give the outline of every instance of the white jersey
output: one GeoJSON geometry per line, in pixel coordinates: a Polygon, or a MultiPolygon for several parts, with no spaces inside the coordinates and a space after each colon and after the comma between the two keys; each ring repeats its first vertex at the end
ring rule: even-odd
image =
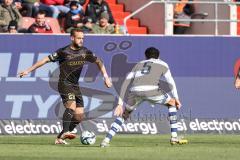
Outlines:
{"type": "Polygon", "coordinates": [[[126,79],[123,84],[121,89],[120,96],[120,102],[122,98],[123,100],[126,93],[127,88],[129,88],[130,92],[134,93],[135,95],[147,97],[159,96],[163,95],[168,94],[170,93],[172,97],[178,99],[178,95],[175,83],[170,71],[168,64],[163,61],[159,59],[156,59],[152,58],[150,59],[141,61],[135,65],[131,72],[127,75],[126,79]]]}

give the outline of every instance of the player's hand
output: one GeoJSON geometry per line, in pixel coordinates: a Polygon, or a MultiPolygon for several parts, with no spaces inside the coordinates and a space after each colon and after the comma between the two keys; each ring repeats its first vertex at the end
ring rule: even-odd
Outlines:
{"type": "Polygon", "coordinates": [[[123,106],[121,105],[117,105],[116,109],[115,107],[114,115],[120,117],[118,116],[122,116],[123,112],[123,106]]]}
{"type": "Polygon", "coordinates": [[[177,109],[180,109],[182,105],[181,104],[180,100],[176,99],[175,101],[175,105],[177,109]]]}
{"type": "Polygon", "coordinates": [[[235,87],[236,89],[240,89],[240,78],[236,78],[235,83],[235,87]]]}
{"type": "Polygon", "coordinates": [[[107,77],[106,79],[105,77],[105,83],[106,87],[110,88],[112,85],[111,79],[107,77]]]}
{"type": "Polygon", "coordinates": [[[28,75],[30,73],[27,71],[23,71],[18,74],[21,79],[22,77],[28,75]]]}

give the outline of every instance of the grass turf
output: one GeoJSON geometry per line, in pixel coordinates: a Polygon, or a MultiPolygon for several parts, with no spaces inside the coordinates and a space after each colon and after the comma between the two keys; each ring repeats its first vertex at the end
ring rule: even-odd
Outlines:
{"type": "Polygon", "coordinates": [[[87,146],[80,144],[79,139],[72,140],[70,145],[53,145],[55,136],[0,136],[0,160],[46,160],[50,159],[63,160],[89,160],[87,159],[96,160],[147,160],[145,159],[154,160],[219,160],[238,160],[240,156],[240,135],[192,135],[186,136],[190,143],[186,145],[177,145],[171,146],[169,143],[169,135],[117,135],[112,142],[110,148],[100,148],[99,145],[103,137],[104,136],[98,136],[95,144],[91,146],[87,146]]]}

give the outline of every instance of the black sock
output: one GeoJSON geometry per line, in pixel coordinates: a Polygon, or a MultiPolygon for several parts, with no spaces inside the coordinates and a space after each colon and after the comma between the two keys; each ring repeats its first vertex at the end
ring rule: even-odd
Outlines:
{"type": "Polygon", "coordinates": [[[57,138],[60,138],[64,132],[63,130],[58,134],[57,138]]]}
{"type": "Polygon", "coordinates": [[[71,109],[67,108],[66,109],[63,115],[63,131],[64,133],[69,131],[69,127],[71,122],[71,120],[73,117],[73,112],[75,112],[71,109]]]}
{"type": "Polygon", "coordinates": [[[69,129],[70,132],[74,130],[74,129],[80,122],[73,117],[70,124],[69,129]]]}

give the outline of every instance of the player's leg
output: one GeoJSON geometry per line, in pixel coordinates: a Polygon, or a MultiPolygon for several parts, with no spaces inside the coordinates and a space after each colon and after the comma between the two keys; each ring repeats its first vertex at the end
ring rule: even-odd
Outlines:
{"type": "Polygon", "coordinates": [[[71,120],[73,117],[74,112],[76,108],[76,102],[74,101],[66,101],[64,104],[65,108],[66,108],[64,112],[62,122],[63,128],[62,130],[58,135],[55,141],[55,144],[69,144],[64,140],[67,139],[72,139],[76,137],[76,135],[71,133],[70,131],[69,133],[69,129],[71,121],[71,120]]]}
{"type": "Polygon", "coordinates": [[[81,123],[84,118],[84,108],[81,106],[77,106],[77,107],[74,114],[73,119],[72,117],[71,122],[69,127],[69,131],[72,132],[76,127],[79,123],[81,123]]]}
{"type": "Polygon", "coordinates": [[[177,130],[177,109],[175,105],[175,99],[171,98],[172,99],[167,98],[165,105],[168,106],[168,113],[170,125],[171,137],[170,142],[172,145],[175,144],[185,144],[189,141],[183,139],[179,139],[177,132],[178,128],[177,130]]]}
{"type": "Polygon", "coordinates": [[[170,124],[171,136],[172,138],[176,138],[177,136],[177,110],[175,106],[175,100],[173,99],[169,99],[168,101],[167,99],[166,105],[168,108],[168,116],[170,124]]]}
{"type": "Polygon", "coordinates": [[[55,142],[55,144],[67,144],[67,142],[63,139],[69,138],[67,139],[72,139],[76,137],[76,135],[72,133],[71,133],[74,129],[84,118],[84,109],[82,105],[77,105],[69,126],[69,131],[65,132],[64,133],[64,128],[62,131],[58,136],[58,137],[55,142]]]}
{"type": "MultiPolygon", "coordinates": [[[[103,142],[110,143],[110,142],[112,139],[121,128],[125,120],[127,120],[127,117],[117,117],[111,125],[111,127],[108,133],[107,133],[105,138],[103,142]]],[[[129,115],[130,114],[129,111],[125,110],[124,113],[124,115],[127,111],[129,115]]]]}
{"type": "Polygon", "coordinates": [[[66,139],[66,138],[68,139],[72,139],[76,137],[75,135],[69,132],[71,121],[74,115],[74,113],[76,109],[76,102],[74,101],[66,101],[64,104],[65,108],[66,108],[64,113],[63,116],[62,122],[63,128],[62,132],[57,136],[57,138],[66,139]]]}
{"type": "Polygon", "coordinates": [[[57,137],[55,144],[66,144],[64,143],[60,143],[66,139],[72,139],[76,137],[76,135],[68,131],[71,123],[71,121],[74,115],[74,113],[76,109],[76,93],[77,93],[73,84],[68,84],[61,82],[59,82],[58,85],[58,90],[60,95],[62,99],[63,104],[65,108],[65,110],[63,114],[62,123],[63,128],[62,130],[57,137]]]}
{"type": "Polygon", "coordinates": [[[122,117],[117,117],[114,122],[113,122],[109,131],[106,135],[106,136],[100,145],[101,147],[105,147],[109,146],[109,144],[112,139],[121,128],[124,122],[124,121],[128,119],[132,111],[138,106],[141,101],[142,100],[138,97],[133,95],[129,95],[127,102],[127,104],[126,106],[123,114],[122,117]]]}
{"type": "Polygon", "coordinates": [[[127,119],[129,116],[131,112],[132,111],[129,111],[125,109],[122,117],[117,117],[114,122],[113,122],[109,131],[106,135],[102,142],[101,141],[100,147],[108,147],[110,142],[112,139],[121,128],[125,120],[127,120],[127,119]]]}
{"type": "Polygon", "coordinates": [[[84,118],[84,104],[81,92],[78,86],[77,88],[77,92],[75,97],[76,99],[76,108],[74,114],[74,115],[71,120],[70,127],[69,125],[69,130],[70,132],[74,130],[74,129],[84,118]]]}
{"type": "Polygon", "coordinates": [[[165,93],[166,94],[161,94],[157,96],[150,97],[146,97],[146,99],[152,103],[156,104],[160,104],[164,105],[168,107],[168,117],[170,124],[171,138],[170,140],[171,144],[183,144],[186,142],[182,140],[180,141],[177,134],[177,109],[175,105],[175,99],[170,97],[169,95],[165,93]]]}
{"type": "Polygon", "coordinates": [[[78,84],[67,84],[59,82],[58,85],[58,89],[65,107],[66,109],[63,115],[63,128],[62,132],[58,135],[58,138],[66,139],[64,138],[72,139],[76,137],[76,135],[70,132],[76,127],[76,125],[80,122],[79,118],[79,115],[76,114],[83,112],[83,109],[77,109],[76,111],[76,108],[82,108],[83,106],[83,100],[79,85],[78,87],[78,84]]]}

